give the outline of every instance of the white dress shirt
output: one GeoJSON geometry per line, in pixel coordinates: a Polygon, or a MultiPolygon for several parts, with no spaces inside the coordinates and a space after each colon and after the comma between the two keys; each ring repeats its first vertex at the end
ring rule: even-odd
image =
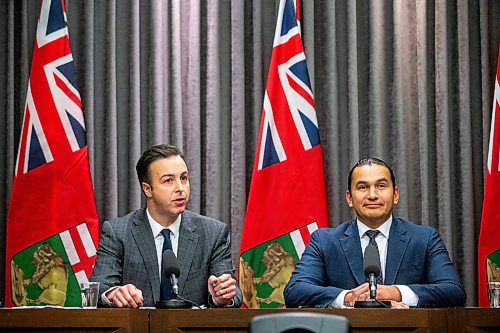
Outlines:
{"type": "MultiPolygon", "coordinates": [[[[378,230],[379,232],[375,239],[379,251],[382,277],[383,282],[385,278],[385,271],[387,251],[389,234],[392,223],[392,216],[378,228],[373,230],[378,230]]],[[[366,247],[369,243],[369,238],[365,231],[372,230],[370,228],[358,220],[357,221],[357,226],[359,233],[360,241],[362,250],[363,258],[366,247]]]]}
{"type": "MultiPolygon", "coordinates": [[[[146,210],[148,220],[154,237],[157,256],[159,273],[161,278],[162,253],[164,238],[161,232],[165,228],[160,224],[154,220],[147,209],[146,210]]],[[[168,227],[170,231],[170,238],[172,245],[172,250],[177,257],[180,223],[181,223],[181,215],[180,213],[175,222],[168,227]]]]}

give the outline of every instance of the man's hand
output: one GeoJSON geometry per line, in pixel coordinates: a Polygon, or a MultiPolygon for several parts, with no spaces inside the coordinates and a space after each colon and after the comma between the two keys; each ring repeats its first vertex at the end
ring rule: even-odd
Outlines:
{"type": "Polygon", "coordinates": [[[110,302],[112,302],[115,306],[120,308],[122,307],[137,308],[143,306],[143,298],[142,291],[131,284],[127,284],[127,285],[116,288],[110,291],[106,296],[110,302]]]}
{"type": "Polygon", "coordinates": [[[363,301],[369,299],[369,287],[368,283],[365,283],[355,288],[350,290],[345,296],[344,301],[344,306],[349,307],[353,307],[355,302],[359,300],[359,301],[363,301]]]}
{"type": "Polygon", "coordinates": [[[216,278],[214,275],[209,277],[208,282],[208,287],[209,291],[212,296],[213,300],[217,305],[222,306],[229,304],[236,294],[236,280],[232,278],[231,274],[224,274],[216,278]]]}
{"type": "MultiPolygon", "coordinates": [[[[395,308],[406,308],[408,307],[401,302],[401,294],[399,290],[396,286],[390,285],[378,285],[376,299],[379,300],[389,300],[395,308]]],[[[344,302],[344,306],[349,307],[353,307],[356,301],[364,301],[370,299],[369,283],[365,283],[353,289],[352,289],[345,295],[344,302]]]]}
{"type": "Polygon", "coordinates": [[[409,309],[409,306],[401,302],[391,301],[391,308],[394,309],[409,309]]]}
{"type": "Polygon", "coordinates": [[[396,286],[392,285],[377,285],[377,294],[376,299],[381,300],[388,300],[392,301],[401,302],[402,298],[401,294],[399,290],[396,286]]]}

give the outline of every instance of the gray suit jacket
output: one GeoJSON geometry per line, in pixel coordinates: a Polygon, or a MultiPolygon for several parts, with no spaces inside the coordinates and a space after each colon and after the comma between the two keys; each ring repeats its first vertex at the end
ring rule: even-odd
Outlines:
{"type": "MultiPolygon", "coordinates": [[[[160,298],[160,280],[156,249],[152,231],[148,221],[146,212],[144,208],[133,212],[123,217],[104,222],[101,228],[101,236],[95,264],[90,280],[100,282],[100,295],[111,287],[132,284],[142,291],[144,299],[144,306],[154,306],[160,298]]],[[[179,292],[181,296],[199,304],[209,305],[208,279],[210,275],[218,276],[227,272],[235,278],[235,269],[232,263],[229,229],[225,223],[186,210],[182,215],[179,236],[177,256],[180,263],[179,292]]],[[[238,287],[234,307],[240,307],[242,298],[241,292],[238,287]]]]}

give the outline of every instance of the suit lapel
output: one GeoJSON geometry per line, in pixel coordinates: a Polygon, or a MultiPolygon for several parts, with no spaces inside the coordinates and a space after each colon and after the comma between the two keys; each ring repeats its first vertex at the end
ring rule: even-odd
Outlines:
{"type": "Polygon", "coordinates": [[[394,284],[403,258],[406,250],[409,243],[410,239],[405,228],[401,225],[400,219],[394,217],[389,236],[386,263],[386,268],[385,273],[384,284],[389,285],[394,284]]]}
{"type": "Polygon", "coordinates": [[[147,273],[150,279],[151,288],[153,292],[153,298],[155,302],[159,301],[160,295],[160,280],[157,254],[155,244],[154,237],[145,212],[144,208],[141,213],[137,215],[137,217],[134,221],[134,226],[131,231],[134,238],[141,257],[143,258],[147,273]]]}
{"type": "Polygon", "coordinates": [[[192,262],[195,255],[198,242],[200,236],[194,232],[198,228],[191,217],[189,212],[185,211],[182,215],[181,223],[179,231],[179,237],[177,255],[178,259],[180,263],[180,268],[181,274],[179,278],[180,293],[186,285],[186,280],[189,274],[192,262]]]}
{"type": "Polygon", "coordinates": [[[355,220],[352,220],[344,233],[344,237],[340,239],[341,246],[351,271],[357,281],[358,285],[360,285],[366,282],[366,279],[363,272],[363,261],[358,229],[357,228],[355,220]]]}

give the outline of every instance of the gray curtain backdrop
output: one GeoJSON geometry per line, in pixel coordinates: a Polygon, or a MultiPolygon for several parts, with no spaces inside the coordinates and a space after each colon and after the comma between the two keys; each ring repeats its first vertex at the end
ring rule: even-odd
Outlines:
{"type": "MultiPolygon", "coordinates": [[[[324,156],[329,205],[330,226],[335,226],[352,216],[344,199],[348,170],[361,156],[374,155],[384,159],[394,167],[401,195],[396,215],[439,229],[468,292],[468,305],[476,305],[476,252],[482,205],[484,171],[488,145],[493,87],[500,32],[500,1],[434,0],[336,0],[302,0],[303,39],[315,96],[324,156]]],[[[235,263],[237,259],[253,164],[262,104],[275,27],[278,0],[66,0],[70,37],[84,109],[97,208],[101,220],[125,214],[143,204],[135,172],[135,164],[142,150],[151,145],[163,142],[179,146],[185,153],[191,176],[192,196],[189,209],[223,220],[231,226],[235,263]]],[[[6,217],[40,4],[39,0],[2,0],[0,6],[0,22],[4,22],[0,35],[0,256],[0,295],[3,299],[6,217]]]]}

